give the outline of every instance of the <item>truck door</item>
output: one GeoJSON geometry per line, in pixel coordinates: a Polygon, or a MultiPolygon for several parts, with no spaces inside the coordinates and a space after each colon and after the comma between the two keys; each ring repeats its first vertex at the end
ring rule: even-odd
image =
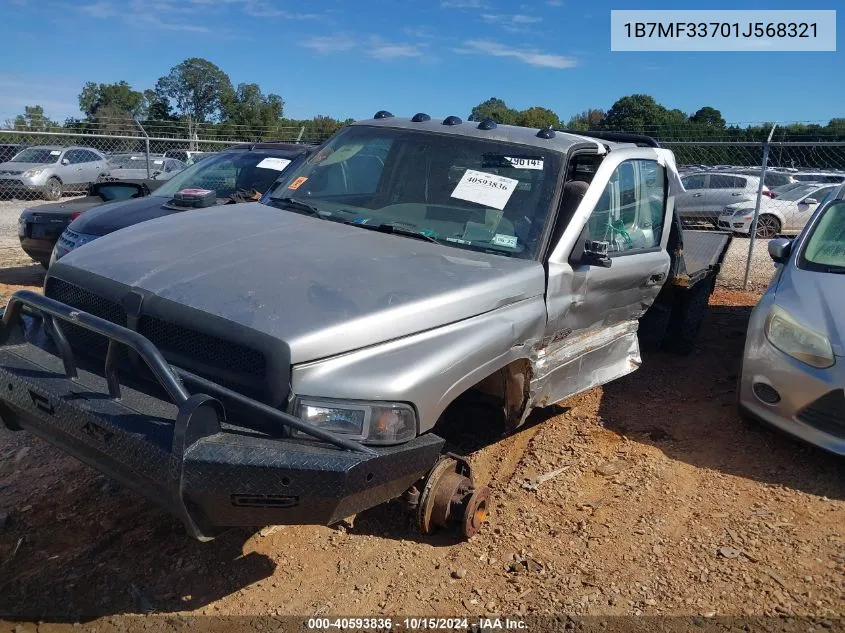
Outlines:
{"type": "Polygon", "coordinates": [[[547,297],[548,320],[544,339],[538,347],[532,383],[538,405],[550,404],[633,371],[640,363],[637,335],[638,320],[653,303],[666,280],[670,267],[670,258],[666,250],[671,212],[665,167],[660,163],[656,150],[654,159],[624,158],[625,150],[618,150],[605,159],[550,258],[547,297]]]}

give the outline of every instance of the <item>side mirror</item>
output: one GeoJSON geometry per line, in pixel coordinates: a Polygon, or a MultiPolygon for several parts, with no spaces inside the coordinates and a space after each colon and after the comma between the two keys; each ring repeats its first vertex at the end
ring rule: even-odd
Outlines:
{"type": "Polygon", "coordinates": [[[61,164],[65,166],[70,164],[70,162],[67,158],[64,158],[61,160],[61,164]]]}
{"type": "Polygon", "coordinates": [[[808,205],[814,205],[818,204],[818,200],[814,198],[805,198],[802,202],[803,204],[808,205]]]}
{"type": "Polygon", "coordinates": [[[768,251],[770,256],[775,263],[782,264],[787,262],[791,253],[792,240],[785,238],[777,238],[769,241],[768,246],[768,251]]]}
{"type": "Polygon", "coordinates": [[[602,241],[586,241],[583,254],[581,258],[581,263],[606,268],[610,268],[612,264],[612,260],[608,255],[609,243],[602,241]]]}

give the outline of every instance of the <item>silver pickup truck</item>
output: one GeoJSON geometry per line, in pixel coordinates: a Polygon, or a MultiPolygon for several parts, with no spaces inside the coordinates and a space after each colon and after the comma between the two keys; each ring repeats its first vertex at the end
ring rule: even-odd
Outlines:
{"type": "Polygon", "coordinates": [[[468,460],[445,451],[438,425],[459,397],[478,392],[497,399],[507,429],[518,428],[532,411],[633,372],[641,364],[640,343],[681,353],[690,349],[730,238],[718,232],[684,232],[673,212],[673,197],[682,190],[672,154],[649,137],[608,133],[572,133],[430,117],[421,113],[407,120],[383,112],[341,130],[255,203],[195,209],[122,229],[75,250],[49,269],[43,293],[16,291],[4,311],[0,333],[0,416],[7,429],[31,431],[180,516],[192,536],[207,539],[226,527],[334,522],[391,499],[404,498],[424,533],[452,525],[471,537],[486,518],[489,490],[473,477],[468,460]]]}

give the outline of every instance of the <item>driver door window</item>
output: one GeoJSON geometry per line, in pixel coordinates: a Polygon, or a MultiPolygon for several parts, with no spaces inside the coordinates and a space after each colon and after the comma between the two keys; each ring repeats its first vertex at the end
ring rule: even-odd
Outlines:
{"type": "Polygon", "coordinates": [[[590,240],[607,243],[609,255],[641,251],[659,247],[661,240],[666,210],[665,169],[653,160],[633,160],[621,163],[614,172],[588,221],[590,240]]]}

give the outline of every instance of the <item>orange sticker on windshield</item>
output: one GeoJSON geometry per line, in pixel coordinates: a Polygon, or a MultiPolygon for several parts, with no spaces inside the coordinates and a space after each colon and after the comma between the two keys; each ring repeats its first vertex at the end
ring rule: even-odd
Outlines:
{"type": "Polygon", "coordinates": [[[297,177],[288,187],[288,189],[293,190],[297,189],[308,180],[308,177],[297,177]]]}

